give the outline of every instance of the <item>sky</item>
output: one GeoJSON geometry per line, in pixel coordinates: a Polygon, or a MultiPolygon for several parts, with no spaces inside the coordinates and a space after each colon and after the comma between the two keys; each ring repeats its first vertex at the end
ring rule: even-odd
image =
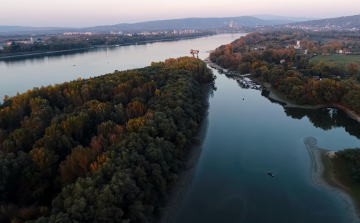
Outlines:
{"type": "Polygon", "coordinates": [[[122,23],[132,23],[144,21],[196,17],[228,17],[250,15],[270,14],[280,16],[320,18],[330,18],[360,14],[360,0],[344,0],[340,1],[332,0],[327,1],[319,0],[228,0],[1,0],[0,25],[18,26],[51,27],[85,27],[101,25],[110,25],[122,23]]]}

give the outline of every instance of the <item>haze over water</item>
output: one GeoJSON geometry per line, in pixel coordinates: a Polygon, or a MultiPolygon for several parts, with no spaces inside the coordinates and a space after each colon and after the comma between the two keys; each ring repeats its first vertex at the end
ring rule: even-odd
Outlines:
{"type": "MultiPolygon", "coordinates": [[[[217,90],[211,98],[208,119],[209,123],[201,157],[197,166],[195,176],[175,217],[175,222],[272,222],[276,223],[283,222],[349,222],[344,206],[337,197],[314,186],[310,179],[310,159],[303,142],[303,137],[312,136],[317,138],[319,146],[326,149],[337,150],[359,146],[359,140],[345,131],[344,127],[353,134],[360,137],[360,125],[336,109],[330,116],[330,110],[309,110],[289,109],[285,110],[282,106],[272,103],[257,90],[242,89],[235,80],[229,79],[215,71],[217,75],[216,84],[217,90]],[[272,179],[266,174],[267,170],[273,172],[276,176],[272,179]],[[316,126],[310,122],[307,116],[311,117],[316,126]],[[343,126],[331,127],[341,122],[343,126]]],[[[97,48],[83,51],[0,61],[0,97],[6,94],[11,96],[19,92],[23,92],[34,87],[73,80],[79,77],[88,78],[111,72],[147,66],[153,61],[162,61],[170,57],[188,56],[190,48],[200,50],[199,58],[203,59],[208,56],[207,50],[212,50],[221,45],[230,43],[242,34],[228,34],[189,40],[110,48],[97,48]]]]}

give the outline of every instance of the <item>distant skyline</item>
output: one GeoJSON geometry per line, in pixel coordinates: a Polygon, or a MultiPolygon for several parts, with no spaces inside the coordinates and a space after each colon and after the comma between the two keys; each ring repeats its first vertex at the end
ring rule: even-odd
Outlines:
{"type": "Polygon", "coordinates": [[[179,1],[165,0],[90,0],[1,0],[2,9],[0,15],[0,25],[16,26],[53,27],[85,27],[103,25],[110,25],[122,23],[132,23],[145,21],[173,19],[195,17],[199,18],[212,17],[230,17],[256,15],[264,14],[280,16],[295,17],[320,18],[330,18],[360,14],[360,0],[331,1],[297,0],[293,1],[277,0],[252,0],[246,3],[238,0],[183,0],[179,1]]]}

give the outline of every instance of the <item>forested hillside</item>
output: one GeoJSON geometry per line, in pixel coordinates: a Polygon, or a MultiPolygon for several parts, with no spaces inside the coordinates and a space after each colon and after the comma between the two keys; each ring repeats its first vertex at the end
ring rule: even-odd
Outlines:
{"type": "Polygon", "coordinates": [[[183,155],[192,143],[198,127],[206,109],[201,84],[212,83],[213,75],[203,62],[194,58],[184,57],[177,59],[169,59],[164,62],[153,63],[147,68],[112,73],[93,78],[68,82],[34,89],[10,98],[6,96],[0,109],[0,222],[23,222],[29,220],[41,222],[148,222],[160,214],[160,207],[170,187],[175,183],[183,162],[183,155]]]}

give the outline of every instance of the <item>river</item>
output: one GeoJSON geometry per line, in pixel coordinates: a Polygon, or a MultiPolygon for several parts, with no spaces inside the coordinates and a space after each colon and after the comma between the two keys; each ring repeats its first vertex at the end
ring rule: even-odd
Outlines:
{"type": "MultiPolygon", "coordinates": [[[[318,138],[318,146],[326,149],[337,150],[359,146],[360,126],[343,112],[336,109],[327,109],[307,110],[290,108],[286,109],[263,96],[260,91],[243,88],[234,80],[214,71],[217,76],[216,83],[217,89],[209,101],[208,129],[203,144],[203,150],[196,168],[195,175],[173,219],[176,223],[215,222],[246,222],[250,223],[265,222],[279,223],[284,222],[335,222],[349,222],[345,207],[334,194],[315,187],[310,178],[310,161],[308,153],[303,143],[304,137],[311,136],[318,138]],[[275,174],[274,178],[267,176],[267,170],[275,174]]],[[[200,50],[199,58],[203,59],[208,56],[208,51],[239,38],[242,34],[227,34],[196,39],[109,48],[98,48],[51,55],[11,59],[0,62],[0,95],[12,95],[36,87],[82,78],[87,78],[119,70],[123,70],[147,66],[153,61],[162,61],[170,57],[188,56],[190,48],[200,50]]]]}
{"type": "Polygon", "coordinates": [[[163,61],[170,57],[176,58],[183,56],[190,56],[190,49],[200,50],[199,58],[204,58],[209,55],[206,51],[215,49],[220,44],[228,43],[245,34],[228,34],[226,35],[220,35],[204,37],[200,38],[175,41],[159,42],[127,46],[100,48],[96,48],[74,51],[32,56],[3,59],[0,59],[0,101],[4,95],[14,96],[17,92],[21,93],[34,87],[39,87],[62,82],[74,80],[80,77],[87,78],[113,72],[116,70],[124,70],[149,66],[152,61],[163,61]]]}

